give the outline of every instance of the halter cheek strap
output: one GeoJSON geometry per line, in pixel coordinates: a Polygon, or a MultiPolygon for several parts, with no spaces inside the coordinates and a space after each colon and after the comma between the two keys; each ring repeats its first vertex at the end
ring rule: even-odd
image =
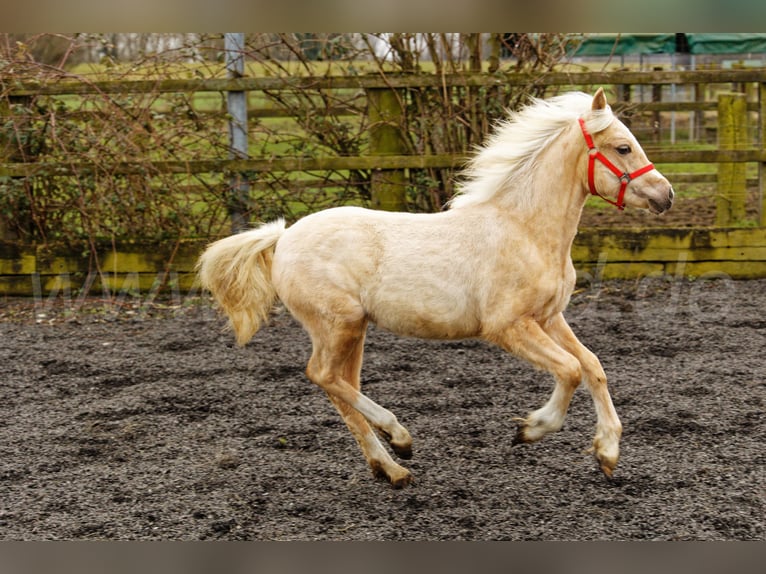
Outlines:
{"type": "Polygon", "coordinates": [[[651,163],[631,173],[621,171],[611,162],[596,148],[591,135],[587,130],[583,119],[579,117],[578,121],[582,131],[587,146],[589,150],[588,177],[588,181],[590,193],[617,207],[620,211],[624,209],[624,197],[627,186],[632,180],[654,169],[654,167],[651,163]],[[595,181],[595,162],[597,159],[611,171],[620,181],[620,187],[616,202],[602,195],[596,190],[595,181]]]}

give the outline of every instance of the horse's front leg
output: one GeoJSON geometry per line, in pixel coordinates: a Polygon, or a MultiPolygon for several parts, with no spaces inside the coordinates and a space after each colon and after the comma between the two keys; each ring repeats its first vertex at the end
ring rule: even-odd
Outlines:
{"type": "Polygon", "coordinates": [[[541,439],[547,434],[557,431],[563,426],[572,395],[581,381],[581,369],[579,361],[549,336],[538,322],[528,317],[505,329],[497,336],[486,337],[513,354],[528,361],[538,368],[548,371],[554,376],[556,384],[552,395],[543,407],[528,414],[526,418],[516,420],[520,423],[518,431],[513,441],[514,444],[533,442],[541,439]]]}
{"type": "Polygon", "coordinates": [[[561,313],[553,318],[543,325],[547,333],[563,348],[577,358],[581,365],[583,378],[592,397],[597,415],[597,426],[592,451],[597,459],[602,470],[607,477],[611,477],[619,457],[619,443],[622,432],[622,426],[615,409],[607,387],[606,375],[598,358],[578,340],[561,313]]]}

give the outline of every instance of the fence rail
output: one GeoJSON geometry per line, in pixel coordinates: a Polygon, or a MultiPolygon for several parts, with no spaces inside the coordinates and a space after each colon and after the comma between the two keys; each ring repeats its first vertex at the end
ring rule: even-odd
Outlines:
{"type": "MultiPolygon", "coordinates": [[[[163,290],[172,296],[181,298],[200,294],[195,274],[195,261],[208,242],[186,240],[161,244],[150,242],[101,242],[95,246],[99,267],[94,266],[93,261],[65,246],[50,249],[42,246],[19,246],[0,242],[0,296],[35,296],[42,305],[58,296],[71,299],[93,294],[101,295],[106,299],[133,299],[144,293],[154,297],[163,290]]],[[[639,279],[652,276],[754,279],[766,277],[766,228],[744,229],[664,229],[580,230],[572,250],[572,258],[582,285],[610,279],[639,279]]]]}
{"type": "MultiPolygon", "coordinates": [[[[213,160],[123,162],[110,163],[110,173],[121,175],[155,173],[174,174],[218,172],[273,172],[363,170],[381,169],[386,170],[458,167],[466,162],[468,155],[439,154],[418,156],[405,155],[357,156],[332,156],[317,158],[308,158],[293,157],[234,160],[217,159],[213,160]]],[[[766,150],[685,150],[657,149],[652,151],[652,161],[657,164],[668,163],[745,163],[766,162],[766,150]]],[[[30,163],[0,164],[0,177],[70,176],[77,174],[90,174],[104,168],[91,163],[30,163]]]]}
{"type": "Polygon", "coordinates": [[[614,86],[690,84],[734,84],[766,81],[766,70],[759,68],[749,69],[678,71],[653,71],[555,72],[542,75],[518,73],[477,73],[473,72],[442,74],[376,74],[349,76],[310,76],[243,78],[96,81],[83,82],[62,81],[54,83],[28,82],[16,82],[8,87],[11,96],[107,94],[144,93],[262,91],[325,89],[365,89],[440,88],[445,86],[462,87],[488,87],[500,85],[516,85],[543,84],[547,86],[584,86],[603,85],[614,86]]]}
{"type": "MultiPolygon", "coordinates": [[[[757,178],[736,175],[741,189],[727,189],[719,174],[682,174],[678,181],[717,182],[719,201],[718,229],[692,233],[688,230],[624,231],[632,235],[627,249],[614,230],[609,234],[583,232],[581,245],[572,253],[579,265],[591,270],[603,259],[593,249],[606,249],[612,254],[606,276],[626,276],[648,270],[677,270],[681,251],[696,248],[703,234],[711,246],[704,252],[709,261],[683,255],[691,272],[706,272],[712,264],[736,277],[766,276],[766,203],[764,199],[766,168],[766,69],[736,69],[686,71],[551,73],[545,75],[464,73],[458,74],[376,74],[340,77],[239,78],[163,80],[24,82],[4,83],[0,77],[0,90],[12,103],[36,96],[73,96],[90,94],[175,93],[301,90],[345,90],[366,105],[371,130],[369,155],[347,155],[320,157],[281,156],[181,161],[163,158],[107,163],[29,161],[0,156],[0,178],[64,177],[104,172],[106,163],[110,174],[148,176],[160,174],[247,173],[348,171],[369,172],[374,206],[402,209],[401,188],[405,185],[405,170],[437,168],[459,169],[466,159],[464,154],[440,153],[411,155],[385,129],[395,123],[402,90],[443,90],[448,87],[487,88],[502,85],[545,85],[554,90],[563,87],[588,90],[597,85],[610,87],[617,96],[613,109],[623,111],[629,121],[645,115],[657,121],[659,114],[674,113],[721,115],[722,103],[701,98],[707,87],[716,86],[718,91],[749,92],[738,113],[751,114],[746,121],[754,137],[727,144],[719,143],[716,149],[691,149],[648,142],[652,162],[659,164],[713,164],[720,166],[758,164],[757,178]],[[759,230],[735,232],[727,228],[736,222],[729,216],[732,199],[744,195],[744,185],[759,186],[759,230]],[[695,101],[661,101],[659,87],[670,85],[686,86],[696,94],[695,101]],[[636,101],[635,88],[652,87],[650,101],[636,101]],[[635,238],[641,234],[650,238],[642,248],[635,238]],[[626,271],[631,261],[643,262],[626,271]],[[686,233],[679,244],[679,233],[686,233]],[[375,177],[383,171],[387,177],[375,177]]],[[[33,265],[39,285],[40,277],[48,277],[48,288],[63,275],[85,273],[82,262],[57,266],[48,264],[33,265]]],[[[32,269],[7,262],[0,266],[0,293],[22,292],[18,277],[11,282],[12,269],[32,269]]],[[[248,109],[249,119],[290,117],[285,110],[273,107],[248,109]]],[[[177,268],[165,261],[153,263],[152,270],[175,270],[190,277],[189,254],[185,263],[177,268]]],[[[327,106],[323,113],[337,115],[355,113],[347,106],[327,106]]],[[[221,116],[222,110],[197,111],[202,116],[221,116]]],[[[98,110],[77,111],[83,118],[98,110]]],[[[9,113],[8,107],[0,106],[0,116],[9,113]]],[[[5,253],[13,255],[16,248],[6,246],[5,253]]],[[[129,268],[120,268],[123,275],[132,273],[129,268]]],[[[36,254],[40,247],[28,247],[36,254]]]]}

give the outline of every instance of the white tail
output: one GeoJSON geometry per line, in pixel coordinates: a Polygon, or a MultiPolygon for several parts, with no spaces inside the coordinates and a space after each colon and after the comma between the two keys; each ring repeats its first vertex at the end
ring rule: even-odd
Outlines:
{"type": "Polygon", "coordinates": [[[275,246],[285,229],[285,222],[281,219],[252,230],[233,235],[215,242],[209,246],[201,256],[197,264],[197,271],[202,286],[210,291],[228,318],[239,346],[246,344],[266,321],[277,297],[276,291],[271,281],[271,268],[275,246]]]}

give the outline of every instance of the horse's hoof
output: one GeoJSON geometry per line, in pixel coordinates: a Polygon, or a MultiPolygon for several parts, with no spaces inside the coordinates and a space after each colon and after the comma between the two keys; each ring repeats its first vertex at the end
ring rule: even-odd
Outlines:
{"type": "Polygon", "coordinates": [[[526,423],[525,419],[515,418],[513,420],[519,423],[516,433],[512,441],[512,446],[523,444],[530,442],[526,437],[525,433],[526,427],[526,423]]]}
{"type": "Polygon", "coordinates": [[[395,478],[391,477],[390,482],[391,486],[395,489],[401,489],[412,484],[414,481],[413,477],[409,472],[405,475],[400,477],[395,478]]]}
{"type": "Polygon", "coordinates": [[[384,467],[381,463],[376,461],[371,464],[371,468],[374,478],[387,482],[395,489],[401,489],[413,483],[413,475],[406,469],[398,465],[395,465],[387,470],[384,467]]]}
{"type": "Polygon", "coordinates": [[[613,476],[614,470],[618,461],[599,457],[597,453],[595,457],[599,465],[599,467],[606,479],[610,482],[614,480],[613,476]]]}
{"type": "Polygon", "coordinates": [[[383,429],[378,429],[380,434],[390,446],[393,451],[399,458],[407,460],[412,458],[412,446],[410,434],[406,432],[406,442],[398,443],[393,442],[391,434],[383,429]]]}
{"type": "Polygon", "coordinates": [[[411,444],[406,445],[402,446],[394,444],[395,443],[390,443],[391,448],[398,457],[405,460],[408,460],[412,458],[412,448],[411,444]]]}

